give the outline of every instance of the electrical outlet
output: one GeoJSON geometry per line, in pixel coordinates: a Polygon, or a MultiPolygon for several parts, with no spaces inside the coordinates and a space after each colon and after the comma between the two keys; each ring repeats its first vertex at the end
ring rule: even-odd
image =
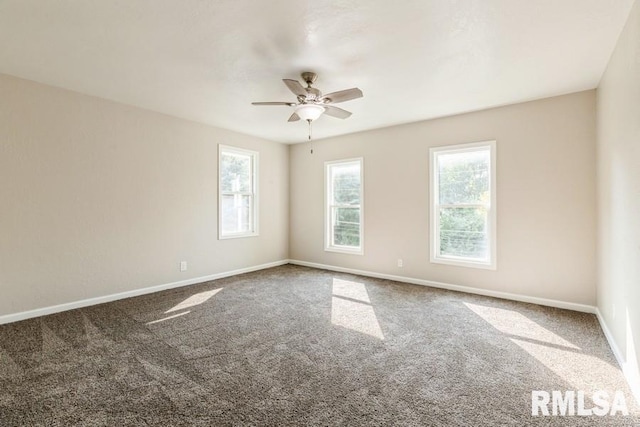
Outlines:
{"type": "Polygon", "coordinates": [[[397,266],[400,268],[404,267],[403,266],[403,259],[398,259],[397,262],[397,266]]]}
{"type": "Polygon", "coordinates": [[[182,261],[181,263],[180,261],[180,271],[182,272],[187,271],[187,263],[186,261],[182,261]]]}

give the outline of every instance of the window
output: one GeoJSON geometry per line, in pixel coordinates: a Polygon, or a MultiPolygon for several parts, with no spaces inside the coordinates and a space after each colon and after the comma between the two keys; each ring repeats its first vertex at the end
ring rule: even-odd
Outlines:
{"type": "Polygon", "coordinates": [[[495,169],[495,141],[433,148],[430,151],[431,198],[431,262],[481,268],[496,269],[496,220],[495,169]]]}
{"type": "Polygon", "coordinates": [[[359,254],[363,254],[363,221],[362,200],[363,188],[362,159],[325,162],[325,187],[326,201],[325,224],[325,250],[330,251],[359,254]]]}
{"type": "Polygon", "coordinates": [[[253,236],[258,235],[257,222],[257,173],[258,153],[252,151],[221,145],[219,149],[219,239],[253,236]]]}

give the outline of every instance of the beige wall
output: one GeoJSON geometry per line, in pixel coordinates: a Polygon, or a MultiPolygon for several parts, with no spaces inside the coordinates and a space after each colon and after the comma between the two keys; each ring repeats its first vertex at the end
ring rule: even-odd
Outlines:
{"type": "Polygon", "coordinates": [[[408,277],[576,303],[595,305],[596,256],[595,135],[595,90],[435,120],[392,127],[314,142],[314,154],[310,154],[308,143],[290,147],[291,182],[290,233],[290,259],[408,277]],[[497,140],[498,270],[492,271],[429,263],[428,147],[485,140],[497,140]],[[364,157],[364,202],[365,256],[332,253],[323,251],[323,165],[326,160],[364,157]],[[397,257],[405,260],[403,269],[396,266],[397,257]]]}
{"type": "Polygon", "coordinates": [[[314,142],[315,154],[309,154],[308,144],[287,146],[0,74],[0,231],[0,315],[8,314],[153,286],[281,260],[287,258],[584,304],[595,304],[595,198],[594,193],[595,97],[592,91],[447,118],[366,132],[314,142]],[[484,140],[497,139],[498,175],[498,271],[491,271],[432,264],[428,260],[428,147],[484,140]],[[323,252],[323,161],[363,156],[365,164],[365,256],[323,252]],[[217,241],[217,147],[218,142],[260,151],[260,237],[217,241]],[[188,260],[190,270],[180,274],[178,264],[188,260]],[[405,268],[396,268],[396,258],[404,258],[405,268]]]}
{"type": "Polygon", "coordinates": [[[7,76],[0,75],[0,305],[2,315],[188,279],[284,259],[288,257],[288,147],[283,145],[7,76]],[[257,150],[260,154],[260,237],[218,241],[217,236],[217,147],[219,143],[257,150]],[[190,264],[187,272],[179,273],[179,263],[184,259],[190,264]]]}
{"type": "Polygon", "coordinates": [[[598,211],[599,215],[598,256],[599,263],[597,299],[600,312],[617,345],[623,364],[623,368],[634,386],[640,402],[640,378],[638,371],[640,357],[640,2],[636,2],[598,89],[598,211]]]}

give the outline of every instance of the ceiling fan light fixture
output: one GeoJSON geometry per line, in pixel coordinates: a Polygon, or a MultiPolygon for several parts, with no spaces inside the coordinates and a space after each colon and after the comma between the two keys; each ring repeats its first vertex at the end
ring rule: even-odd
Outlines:
{"type": "Polygon", "coordinates": [[[313,121],[319,118],[321,114],[325,111],[325,108],[322,106],[314,104],[299,104],[295,109],[295,113],[303,120],[309,121],[313,121]]]}

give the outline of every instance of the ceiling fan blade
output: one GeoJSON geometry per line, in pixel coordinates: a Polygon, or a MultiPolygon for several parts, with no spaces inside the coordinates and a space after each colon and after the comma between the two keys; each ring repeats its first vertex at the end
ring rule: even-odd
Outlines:
{"type": "Polygon", "coordinates": [[[307,93],[304,88],[299,82],[300,81],[289,79],[283,79],[283,81],[289,89],[292,92],[297,96],[299,96],[306,97],[307,93]]]}
{"type": "Polygon", "coordinates": [[[252,105],[283,105],[292,106],[296,105],[295,103],[285,102],[252,102],[252,105]]]}
{"type": "Polygon", "coordinates": [[[332,103],[338,103],[343,102],[362,97],[363,95],[362,91],[358,88],[352,88],[327,94],[322,97],[323,100],[328,99],[332,103]]]}
{"type": "Polygon", "coordinates": [[[342,119],[346,119],[352,115],[352,113],[341,108],[330,105],[326,105],[324,106],[325,110],[324,113],[327,115],[338,118],[342,119]]]}
{"type": "Polygon", "coordinates": [[[299,121],[300,119],[300,118],[295,111],[290,117],[289,116],[288,122],[299,121]]]}

